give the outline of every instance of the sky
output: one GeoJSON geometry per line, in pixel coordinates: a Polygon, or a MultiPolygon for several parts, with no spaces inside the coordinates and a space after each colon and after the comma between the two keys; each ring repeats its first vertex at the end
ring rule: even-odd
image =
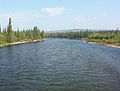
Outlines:
{"type": "Polygon", "coordinates": [[[2,28],[6,27],[7,26],[9,17],[12,18],[12,22],[13,28],[14,30],[21,29],[29,29],[34,27],[32,26],[37,26],[41,29],[47,31],[59,30],[70,29],[113,29],[120,28],[120,0],[0,0],[0,24],[2,28]]]}

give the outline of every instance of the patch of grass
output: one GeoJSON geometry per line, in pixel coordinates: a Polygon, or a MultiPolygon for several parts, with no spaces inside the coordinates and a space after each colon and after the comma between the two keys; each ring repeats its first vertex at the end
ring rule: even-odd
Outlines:
{"type": "MultiPolygon", "coordinates": [[[[6,46],[13,45],[15,44],[4,42],[5,41],[0,41],[0,47],[5,47],[6,46]]],[[[27,41],[31,42],[35,40],[28,39],[30,40],[26,39],[25,40],[15,41],[18,42],[27,41]]],[[[39,38],[41,39],[35,39],[38,40],[44,40],[44,38],[39,38]]]]}
{"type": "Polygon", "coordinates": [[[10,43],[6,43],[0,42],[0,47],[3,47],[11,45],[10,43]]]}
{"type": "Polygon", "coordinates": [[[120,46],[120,39],[96,39],[84,38],[75,38],[73,39],[78,39],[88,42],[93,42],[104,45],[111,45],[112,44],[113,45],[120,46]]]}

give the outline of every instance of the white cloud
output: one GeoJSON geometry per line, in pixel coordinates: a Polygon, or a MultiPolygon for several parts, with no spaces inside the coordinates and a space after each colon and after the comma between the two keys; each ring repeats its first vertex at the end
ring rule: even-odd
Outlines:
{"type": "Polygon", "coordinates": [[[38,24],[38,20],[41,20],[39,19],[44,18],[44,15],[40,13],[42,12],[36,12],[30,11],[32,12],[26,11],[21,11],[23,12],[19,11],[17,12],[8,12],[0,13],[0,24],[2,27],[3,28],[7,26],[8,22],[8,18],[12,18],[12,25],[14,26],[14,30],[15,29],[22,27],[21,29],[24,28],[28,28],[35,25],[40,25],[38,24]]]}
{"type": "Polygon", "coordinates": [[[43,13],[51,16],[56,16],[62,14],[65,10],[65,8],[43,8],[41,9],[43,13]]]}
{"type": "Polygon", "coordinates": [[[27,18],[26,13],[18,12],[10,13],[12,12],[7,12],[5,13],[0,13],[0,21],[1,19],[0,24],[3,24],[1,25],[6,26],[8,22],[8,18],[12,18],[13,25],[15,23],[13,22],[18,23],[23,23],[27,21],[26,16],[27,18]]]}
{"type": "Polygon", "coordinates": [[[14,12],[10,13],[0,13],[0,19],[4,21],[9,19],[7,18],[11,18],[17,22],[26,22],[30,20],[32,17],[32,19],[35,18],[43,18],[44,17],[43,14],[35,12],[14,12]]]}

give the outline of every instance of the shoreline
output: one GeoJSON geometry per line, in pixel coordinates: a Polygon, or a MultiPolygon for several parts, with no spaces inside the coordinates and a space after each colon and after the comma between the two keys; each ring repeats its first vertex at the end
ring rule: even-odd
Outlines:
{"type": "Polygon", "coordinates": [[[103,45],[105,44],[100,44],[95,42],[91,42],[83,41],[91,44],[92,44],[105,46],[110,47],[116,48],[120,48],[120,46],[119,46],[112,44],[107,44],[103,45]]]}
{"type": "Polygon", "coordinates": [[[102,44],[94,42],[89,42],[85,40],[79,39],[74,39],[76,40],[80,40],[84,42],[90,43],[91,44],[104,46],[109,47],[116,48],[120,48],[120,46],[119,46],[112,44],[102,44]]]}
{"type": "Polygon", "coordinates": [[[41,41],[48,40],[46,38],[44,39],[34,40],[30,40],[24,41],[26,40],[20,41],[19,41],[11,43],[4,44],[0,45],[0,47],[3,47],[13,45],[17,45],[29,43],[40,42],[41,41]]]}
{"type": "MultiPolygon", "coordinates": [[[[47,40],[47,38],[43,39],[35,40],[29,40],[25,41],[25,40],[11,43],[8,43],[0,45],[0,47],[3,47],[13,45],[17,45],[29,43],[39,42],[42,41],[47,40]]],[[[110,47],[116,48],[120,48],[120,46],[119,46],[112,44],[102,44],[94,42],[88,42],[84,40],[81,41],[86,42],[92,44],[105,46],[110,47]]],[[[80,40],[79,38],[78,40],[80,40]]]]}

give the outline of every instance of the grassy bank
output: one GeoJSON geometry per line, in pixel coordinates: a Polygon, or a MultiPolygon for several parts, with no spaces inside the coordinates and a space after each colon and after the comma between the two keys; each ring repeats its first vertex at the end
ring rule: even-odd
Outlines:
{"type": "Polygon", "coordinates": [[[0,47],[8,46],[12,44],[6,42],[0,41],[0,47]]]}
{"type": "Polygon", "coordinates": [[[12,45],[16,45],[28,43],[33,42],[37,42],[42,41],[47,39],[41,38],[41,39],[31,40],[25,40],[17,41],[12,43],[2,42],[1,40],[0,45],[0,47],[3,47],[12,45]]]}
{"type": "Polygon", "coordinates": [[[89,43],[96,44],[103,45],[107,46],[120,48],[120,39],[96,39],[82,38],[76,38],[74,39],[79,39],[85,41],[89,43]]]}

